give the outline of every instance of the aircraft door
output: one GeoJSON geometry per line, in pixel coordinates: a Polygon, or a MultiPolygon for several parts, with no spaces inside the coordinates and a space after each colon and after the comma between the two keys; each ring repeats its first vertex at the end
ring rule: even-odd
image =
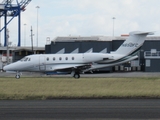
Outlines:
{"type": "Polygon", "coordinates": [[[44,56],[40,56],[39,61],[39,70],[41,71],[45,71],[46,69],[45,61],[45,57],[44,56]]]}

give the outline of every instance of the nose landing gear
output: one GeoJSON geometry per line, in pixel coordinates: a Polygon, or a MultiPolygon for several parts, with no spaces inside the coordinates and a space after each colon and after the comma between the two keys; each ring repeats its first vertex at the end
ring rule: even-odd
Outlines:
{"type": "Polygon", "coordinates": [[[20,78],[20,73],[17,71],[15,78],[18,79],[20,78]]]}
{"type": "Polygon", "coordinates": [[[18,79],[20,78],[20,75],[16,75],[15,78],[18,79]]]}

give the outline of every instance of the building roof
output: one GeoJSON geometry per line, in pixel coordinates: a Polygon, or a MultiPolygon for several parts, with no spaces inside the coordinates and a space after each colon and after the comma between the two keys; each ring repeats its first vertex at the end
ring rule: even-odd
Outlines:
{"type": "MultiPolygon", "coordinates": [[[[88,37],[74,36],[67,36],[65,37],[57,37],[53,40],[51,41],[54,42],[68,42],[83,41],[105,41],[120,40],[124,40],[129,37],[127,36],[117,36],[113,37],[109,36],[92,36],[88,37]]],[[[146,37],[146,40],[160,40],[160,36],[148,36],[150,37],[146,37]]]]}
{"type": "MultiPolygon", "coordinates": [[[[17,50],[32,50],[32,48],[30,47],[11,47],[13,46],[9,47],[9,50],[14,50],[12,51],[17,50]]],[[[46,47],[33,47],[33,50],[43,50],[44,52],[45,48],[46,47]]],[[[7,50],[7,47],[2,46],[1,45],[0,50],[7,50]]]]}

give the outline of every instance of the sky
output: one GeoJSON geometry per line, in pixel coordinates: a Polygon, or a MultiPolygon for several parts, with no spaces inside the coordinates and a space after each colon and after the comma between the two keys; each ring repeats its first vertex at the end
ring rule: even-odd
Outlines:
{"type": "MultiPolygon", "coordinates": [[[[155,34],[156,36],[160,36],[160,0],[48,0],[50,1],[42,0],[32,0],[27,6],[25,11],[21,13],[21,46],[31,46],[31,42],[30,31],[32,26],[34,36],[33,37],[33,41],[34,46],[37,46],[37,14],[38,16],[38,46],[43,47],[45,46],[47,39],[52,40],[59,36],[113,36],[113,21],[114,23],[114,36],[119,36],[122,34],[127,34],[132,31],[156,31],[155,34]],[[35,7],[37,6],[41,7],[38,9],[35,7]],[[113,16],[115,19],[113,20],[113,16]]],[[[18,42],[18,18],[14,18],[8,26],[9,31],[10,35],[9,40],[13,46],[16,46],[18,42]]],[[[4,36],[2,31],[1,36],[1,40],[2,46],[4,43],[4,36]]],[[[1,26],[3,26],[3,22],[4,18],[2,16],[1,21],[1,26]]],[[[22,0],[18,0],[19,2],[22,0]]]]}

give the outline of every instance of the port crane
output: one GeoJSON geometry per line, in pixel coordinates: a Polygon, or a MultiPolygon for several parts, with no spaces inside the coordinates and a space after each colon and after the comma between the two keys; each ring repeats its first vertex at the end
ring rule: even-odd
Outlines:
{"type": "Polygon", "coordinates": [[[25,11],[26,7],[32,0],[20,0],[22,1],[17,0],[13,1],[15,0],[3,0],[1,4],[0,2],[0,20],[2,16],[3,18],[4,16],[4,25],[1,29],[0,27],[0,31],[1,33],[4,29],[4,46],[7,46],[7,25],[16,17],[18,17],[18,42],[17,46],[21,46],[21,12],[25,11]],[[8,21],[7,18],[10,17],[10,18],[8,21]]]}

